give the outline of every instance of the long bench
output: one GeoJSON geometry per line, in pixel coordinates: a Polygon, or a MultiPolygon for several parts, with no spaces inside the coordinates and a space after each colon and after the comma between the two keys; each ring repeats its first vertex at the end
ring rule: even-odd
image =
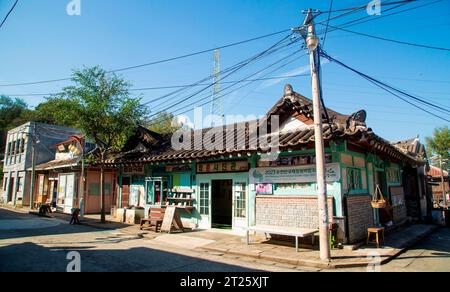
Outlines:
{"type": "Polygon", "coordinates": [[[298,228],[286,227],[282,227],[262,225],[247,227],[246,235],[247,245],[250,245],[250,232],[252,231],[257,232],[261,232],[267,234],[290,236],[295,237],[296,253],[299,250],[298,245],[298,238],[302,238],[311,237],[312,239],[312,246],[314,246],[315,234],[320,230],[316,229],[298,228]]]}

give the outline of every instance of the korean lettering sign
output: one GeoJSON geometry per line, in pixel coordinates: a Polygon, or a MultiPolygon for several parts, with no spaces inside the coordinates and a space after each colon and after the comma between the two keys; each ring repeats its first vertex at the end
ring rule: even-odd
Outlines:
{"type": "Polygon", "coordinates": [[[249,167],[248,166],[248,162],[246,161],[230,161],[228,162],[223,162],[205,163],[201,163],[197,165],[197,172],[200,173],[211,173],[232,172],[239,172],[248,171],[249,167]]]}
{"type": "MultiPolygon", "coordinates": [[[[250,182],[254,184],[267,183],[302,183],[317,182],[316,171],[315,166],[299,166],[297,167],[266,168],[258,168],[250,170],[250,182]]],[[[326,168],[326,180],[329,182],[340,181],[340,168],[339,164],[329,164],[326,168]]]]}

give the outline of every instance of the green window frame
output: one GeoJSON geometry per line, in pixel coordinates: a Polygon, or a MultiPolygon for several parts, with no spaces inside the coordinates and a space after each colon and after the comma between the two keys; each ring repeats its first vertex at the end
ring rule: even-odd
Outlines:
{"type": "Polygon", "coordinates": [[[200,183],[199,202],[199,211],[201,215],[209,215],[209,197],[210,193],[209,188],[210,190],[210,184],[208,183],[200,183]]]}
{"type": "Polygon", "coordinates": [[[247,195],[246,188],[246,183],[236,183],[235,185],[234,200],[234,217],[237,218],[246,218],[246,199],[247,195]]]}
{"type": "Polygon", "coordinates": [[[361,170],[357,168],[347,168],[347,188],[349,191],[353,191],[360,190],[363,188],[362,185],[362,177],[361,170]]]}

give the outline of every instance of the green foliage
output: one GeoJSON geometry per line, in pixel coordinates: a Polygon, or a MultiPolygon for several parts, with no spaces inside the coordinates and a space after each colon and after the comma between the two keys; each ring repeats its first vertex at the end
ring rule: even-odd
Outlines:
{"type": "Polygon", "coordinates": [[[26,115],[30,115],[30,111],[26,102],[21,99],[13,99],[7,96],[0,96],[0,148],[3,153],[4,149],[7,133],[10,129],[14,128],[20,125],[23,119],[26,115]]]}
{"type": "Polygon", "coordinates": [[[71,127],[76,127],[78,118],[77,116],[78,108],[78,104],[71,100],[58,97],[48,97],[45,102],[41,103],[35,108],[34,115],[34,120],[39,122],[57,125],[71,127]]]}
{"type": "Polygon", "coordinates": [[[174,121],[174,117],[173,113],[161,112],[153,118],[149,120],[146,124],[147,128],[150,130],[162,135],[170,135],[177,131],[181,127],[179,126],[174,126],[173,119],[174,121]]]}
{"type": "Polygon", "coordinates": [[[68,110],[72,113],[67,113],[72,120],[71,114],[76,122],[76,126],[84,132],[90,138],[94,140],[99,148],[105,153],[111,151],[120,151],[135,128],[142,120],[146,114],[145,108],[141,106],[139,98],[131,98],[129,95],[129,86],[131,85],[115,74],[110,74],[98,67],[93,67],[74,72],[72,80],[75,85],[64,88],[62,94],[57,97],[60,101],[64,100],[65,111],[68,110]]]}
{"type": "MultiPolygon", "coordinates": [[[[427,137],[426,140],[427,146],[430,156],[435,155],[442,157],[442,158],[445,163],[445,168],[449,169],[450,163],[450,131],[448,126],[443,127],[435,129],[434,132],[433,137],[427,137]]],[[[433,162],[436,163],[436,161],[433,162]]]]}

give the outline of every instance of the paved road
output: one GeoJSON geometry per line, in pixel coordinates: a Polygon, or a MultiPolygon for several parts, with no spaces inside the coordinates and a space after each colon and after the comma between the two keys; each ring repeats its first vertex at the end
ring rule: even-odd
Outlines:
{"type": "MultiPolygon", "coordinates": [[[[81,271],[86,272],[114,271],[118,272],[127,271],[155,271],[194,272],[198,271],[213,272],[227,272],[260,271],[268,270],[268,266],[249,261],[245,262],[239,261],[232,257],[226,258],[196,251],[179,249],[182,243],[176,243],[172,246],[161,240],[147,240],[138,236],[117,231],[104,231],[85,226],[69,226],[67,222],[54,219],[44,219],[26,214],[20,214],[2,209],[0,209],[0,272],[7,271],[45,271],[65,272],[69,263],[73,258],[67,260],[68,252],[77,251],[81,257],[81,271]]],[[[280,267],[271,266],[271,270],[287,270],[280,267]]]]}
{"type": "MultiPolygon", "coordinates": [[[[433,234],[426,239],[404,253],[386,265],[381,266],[381,272],[450,272],[450,228],[442,228],[433,234]]],[[[368,269],[360,268],[353,269],[346,269],[340,271],[365,271],[368,269]]]]}
{"type": "MultiPolygon", "coordinates": [[[[27,214],[22,214],[0,209],[0,272],[7,271],[66,271],[68,263],[67,256],[69,252],[76,251],[81,255],[81,271],[137,271],[224,272],[257,271],[318,271],[302,267],[296,267],[248,258],[228,256],[220,256],[213,253],[200,252],[195,247],[200,244],[202,239],[193,239],[187,242],[185,237],[173,237],[169,235],[155,240],[150,240],[120,231],[102,231],[86,226],[70,226],[66,222],[53,219],[43,219],[27,214]]],[[[450,271],[450,229],[442,229],[397,259],[381,267],[381,271],[450,271]]],[[[346,271],[366,271],[360,268],[346,271]]]]}

